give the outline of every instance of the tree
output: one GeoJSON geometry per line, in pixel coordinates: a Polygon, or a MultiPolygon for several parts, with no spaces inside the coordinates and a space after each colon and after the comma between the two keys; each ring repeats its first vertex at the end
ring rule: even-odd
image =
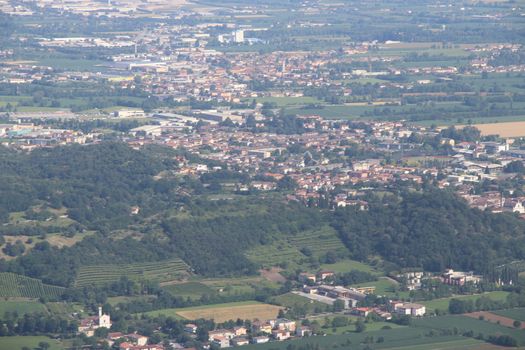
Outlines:
{"type": "Polygon", "coordinates": [[[521,322],[518,320],[514,320],[513,325],[515,328],[520,328],[521,326],[521,322]]]}
{"type": "Polygon", "coordinates": [[[49,349],[50,345],[49,343],[43,341],[38,343],[38,347],[43,350],[45,350],[49,349]]]}
{"type": "Polygon", "coordinates": [[[366,326],[363,320],[362,319],[358,319],[356,322],[355,327],[355,331],[358,333],[364,332],[366,330],[366,326]]]}

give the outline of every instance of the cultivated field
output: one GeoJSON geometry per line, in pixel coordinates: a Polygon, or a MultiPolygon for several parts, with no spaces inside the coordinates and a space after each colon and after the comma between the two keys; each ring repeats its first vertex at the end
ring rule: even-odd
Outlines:
{"type": "Polygon", "coordinates": [[[525,308],[513,308],[515,309],[511,309],[494,311],[492,313],[506,317],[524,322],[525,322],[525,308]]]}
{"type": "Polygon", "coordinates": [[[0,297],[13,297],[36,298],[45,297],[53,299],[59,297],[65,289],[61,287],[43,284],[40,280],[27,277],[11,273],[0,273],[0,297]]]}
{"type": "Polygon", "coordinates": [[[1,338],[0,343],[0,350],[20,350],[24,348],[35,349],[39,349],[38,343],[45,342],[49,344],[49,350],[58,350],[64,348],[58,341],[44,336],[7,336],[1,338]]]}
{"type": "Polygon", "coordinates": [[[15,312],[21,315],[28,313],[39,312],[46,312],[46,307],[42,304],[38,302],[34,301],[5,301],[1,300],[0,303],[0,317],[3,317],[6,312],[10,312],[11,313],[15,312]]]}
{"type": "Polygon", "coordinates": [[[179,309],[167,309],[148,312],[147,314],[151,316],[165,315],[166,316],[173,316],[190,320],[201,319],[199,318],[212,319],[216,322],[224,322],[229,320],[244,319],[248,319],[252,320],[257,319],[263,320],[276,318],[279,311],[283,307],[251,301],[246,302],[238,302],[203,306],[179,309]]]}
{"type": "Polygon", "coordinates": [[[525,124],[524,120],[519,122],[505,122],[499,123],[477,124],[472,125],[480,130],[482,135],[498,135],[501,137],[516,137],[525,136],[525,124]]]}
{"type": "MultiPolygon", "coordinates": [[[[513,325],[514,319],[507,317],[506,317],[489,312],[485,311],[481,311],[477,312],[474,312],[465,314],[465,316],[471,317],[477,319],[478,319],[483,316],[483,320],[489,322],[493,323],[497,323],[506,327],[514,327],[513,325]]],[[[525,329],[525,323],[520,326],[520,329],[525,329]]]]}
{"type": "Polygon", "coordinates": [[[102,265],[84,266],[80,268],[75,281],[75,286],[80,287],[95,284],[100,284],[109,283],[117,280],[122,276],[126,276],[131,279],[147,279],[161,282],[173,280],[179,278],[188,274],[188,265],[179,259],[175,259],[165,261],[157,262],[141,263],[125,265],[102,265]]]}
{"type": "Polygon", "coordinates": [[[502,291],[495,291],[476,295],[456,296],[448,298],[435,299],[433,300],[419,302],[424,305],[425,305],[428,313],[432,313],[436,309],[447,311],[449,305],[450,299],[472,300],[474,301],[482,296],[490,298],[494,300],[504,301],[509,293],[502,291]]]}

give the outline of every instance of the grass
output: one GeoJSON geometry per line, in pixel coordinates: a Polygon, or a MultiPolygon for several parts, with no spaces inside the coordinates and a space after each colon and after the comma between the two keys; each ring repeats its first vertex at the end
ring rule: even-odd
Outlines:
{"type": "Polygon", "coordinates": [[[392,296],[400,293],[396,289],[397,285],[395,282],[387,278],[379,278],[378,281],[374,281],[370,282],[356,284],[351,286],[356,288],[363,287],[369,287],[373,286],[376,287],[375,294],[380,295],[392,296]]]}
{"type": "Polygon", "coordinates": [[[272,298],[270,302],[289,308],[297,308],[305,310],[306,314],[310,314],[325,310],[329,307],[328,305],[306,298],[302,296],[291,293],[287,293],[272,298]]]}
{"type": "Polygon", "coordinates": [[[182,297],[185,298],[189,298],[193,300],[198,299],[204,295],[209,295],[214,294],[217,292],[204,284],[197,282],[189,282],[187,283],[176,284],[164,286],[163,289],[164,289],[174,296],[182,297]]]}
{"type": "Polygon", "coordinates": [[[45,342],[50,345],[49,350],[57,350],[65,348],[57,341],[44,336],[7,336],[1,338],[0,343],[0,350],[19,350],[25,347],[32,349],[38,348],[40,342],[45,342]]]}
{"type": "Polygon", "coordinates": [[[20,315],[37,312],[46,312],[46,307],[42,304],[38,302],[34,301],[9,301],[2,300],[4,301],[0,301],[0,318],[7,312],[16,312],[20,315]]]}
{"type": "Polygon", "coordinates": [[[514,308],[512,309],[501,310],[495,311],[491,311],[491,313],[510,318],[516,320],[525,322],[525,308],[514,308]]]}
{"type": "Polygon", "coordinates": [[[263,320],[275,318],[281,308],[277,306],[253,301],[246,301],[242,302],[237,302],[218,304],[207,305],[195,307],[174,309],[165,309],[153,311],[144,314],[155,317],[162,315],[174,317],[180,319],[186,319],[191,320],[203,318],[206,319],[213,319],[217,322],[224,322],[230,320],[235,320],[239,318],[244,319],[259,319],[263,320]]]}
{"type": "Polygon", "coordinates": [[[359,270],[357,271],[367,272],[376,275],[383,275],[383,273],[372,266],[364,263],[349,259],[345,259],[337,262],[333,264],[324,264],[320,266],[324,270],[329,270],[333,271],[337,273],[344,273],[349,272],[353,270],[359,270]]]}
{"type": "Polygon", "coordinates": [[[502,291],[495,291],[476,295],[457,296],[446,298],[436,299],[428,301],[423,301],[418,303],[425,305],[428,312],[432,312],[437,309],[441,310],[448,311],[448,307],[450,299],[470,300],[474,301],[482,296],[491,298],[491,299],[499,301],[504,301],[509,293],[502,291]]]}

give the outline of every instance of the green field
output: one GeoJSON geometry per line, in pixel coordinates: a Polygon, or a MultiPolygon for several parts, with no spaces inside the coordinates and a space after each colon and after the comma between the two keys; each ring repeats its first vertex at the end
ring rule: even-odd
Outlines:
{"type": "Polygon", "coordinates": [[[271,298],[271,302],[288,308],[303,309],[307,315],[308,314],[325,310],[330,307],[330,306],[292,293],[288,293],[271,298]]]}
{"type": "Polygon", "coordinates": [[[84,266],[79,269],[75,283],[75,287],[80,287],[95,284],[109,283],[117,280],[122,276],[127,276],[128,278],[136,280],[141,279],[145,279],[163,282],[177,279],[188,274],[188,265],[179,259],[174,259],[165,261],[157,262],[141,263],[125,265],[102,265],[84,266]]]}
{"type": "Polygon", "coordinates": [[[20,316],[27,313],[40,312],[46,312],[46,307],[42,304],[38,302],[34,301],[5,301],[3,299],[0,303],[0,318],[7,312],[17,312],[20,316]]]}
{"type": "Polygon", "coordinates": [[[15,297],[36,298],[45,297],[53,299],[58,298],[63,292],[65,288],[43,284],[40,280],[31,278],[28,277],[6,272],[7,273],[0,273],[0,297],[15,297]]]}
{"type": "Polygon", "coordinates": [[[391,297],[396,296],[401,297],[399,298],[404,298],[408,297],[409,292],[398,292],[398,284],[393,281],[385,277],[381,277],[376,281],[361,283],[353,285],[351,286],[355,288],[364,287],[369,287],[373,286],[376,287],[375,294],[378,295],[383,295],[391,297]]]}
{"type": "Polygon", "coordinates": [[[473,350],[478,348],[484,342],[474,339],[467,338],[460,336],[438,336],[428,337],[425,330],[405,327],[396,329],[374,331],[359,333],[353,333],[341,335],[332,335],[323,337],[319,336],[306,338],[287,342],[278,342],[256,345],[248,345],[244,347],[247,350],[267,350],[274,349],[278,350],[285,349],[292,344],[298,347],[310,344],[315,348],[317,345],[319,349],[335,349],[348,350],[369,348],[370,349],[400,349],[423,350],[442,349],[440,350],[456,349],[473,350]],[[372,339],[374,343],[365,345],[365,339],[372,339]],[[377,343],[379,337],[383,338],[385,342],[377,343]]]}
{"type": "Polygon", "coordinates": [[[337,273],[342,273],[349,272],[353,270],[359,270],[357,271],[367,272],[376,275],[383,275],[384,273],[373,267],[364,263],[349,259],[345,259],[340,261],[333,264],[324,264],[320,267],[325,270],[329,270],[333,271],[337,273]]]}
{"type": "Polygon", "coordinates": [[[45,342],[50,345],[49,350],[59,350],[64,348],[58,341],[44,336],[8,336],[0,338],[0,350],[20,350],[25,347],[32,349],[38,348],[39,342],[45,342]]]}
{"type": "Polygon", "coordinates": [[[508,309],[504,310],[492,311],[490,312],[492,313],[506,317],[516,320],[523,321],[525,321],[525,308],[515,308],[513,309],[508,309]]]}
{"type": "Polygon", "coordinates": [[[461,333],[469,331],[473,331],[474,335],[483,334],[486,338],[490,335],[503,334],[508,335],[516,339],[520,345],[525,345],[525,333],[521,330],[509,328],[493,323],[472,318],[465,316],[456,316],[448,315],[450,316],[427,317],[412,321],[414,326],[420,328],[443,330],[450,330],[457,329],[460,335],[461,333]]]}
{"type": "Polygon", "coordinates": [[[185,298],[189,298],[193,300],[198,299],[204,295],[211,295],[217,292],[204,284],[197,282],[189,282],[187,283],[176,284],[164,286],[163,289],[167,291],[172,295],[185,298]]]}
{"type": "Polygon", "coordinates": [[[491,299],[500,301],[504,301],[509,293],[502,291],[493,291],[495,292],[490,292],[478,295],[456,296],[448,298],[444,298],[427,301],[425,301],[419,303],[425,305],[428,313],[435,312],[433,311],[437,309],[441,310],[448,311],[449,301],[454,298],[464,300],[472,300],[474,301],[482,296],[491,298],[491,299]]]}

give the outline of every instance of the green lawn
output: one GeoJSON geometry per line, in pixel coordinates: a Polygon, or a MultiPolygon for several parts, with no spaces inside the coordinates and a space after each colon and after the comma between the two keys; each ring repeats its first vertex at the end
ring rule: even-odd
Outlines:
{"type": "Polygon", "coordinates": [[[493,291],[495,292],[490,292],[478,295],[456,296],[448,298],[444,298],[426,301],[419,302],[426,306],[427,312],[433,312],[437,309],[441,310],[448,311],[448,307],[450,299],[472,300],[474,301],[482,296],[489,297],[494,300],[504,301],[509,293],[502,291],[493,291]]]}
{"type": "Polygon", "coordinates": [[[23,348],[23,347],[27,347],[31,349],[38,348],[40,342],[46,342],[50,345],[49,350],[59,350],[64,348],[58,341],[44,336],[8,336],[0,338],[0,350],[19,350],[23,348]]]}
{"type": "Polygon", "coordinates": [[[7,312],[17,312],[20,316],[27,313],[40,312],[46,312],[46,307],[42,304],[38,302],[34,301],[8,301],[2,300],[0,303],[0,318],[7,312]]]}

